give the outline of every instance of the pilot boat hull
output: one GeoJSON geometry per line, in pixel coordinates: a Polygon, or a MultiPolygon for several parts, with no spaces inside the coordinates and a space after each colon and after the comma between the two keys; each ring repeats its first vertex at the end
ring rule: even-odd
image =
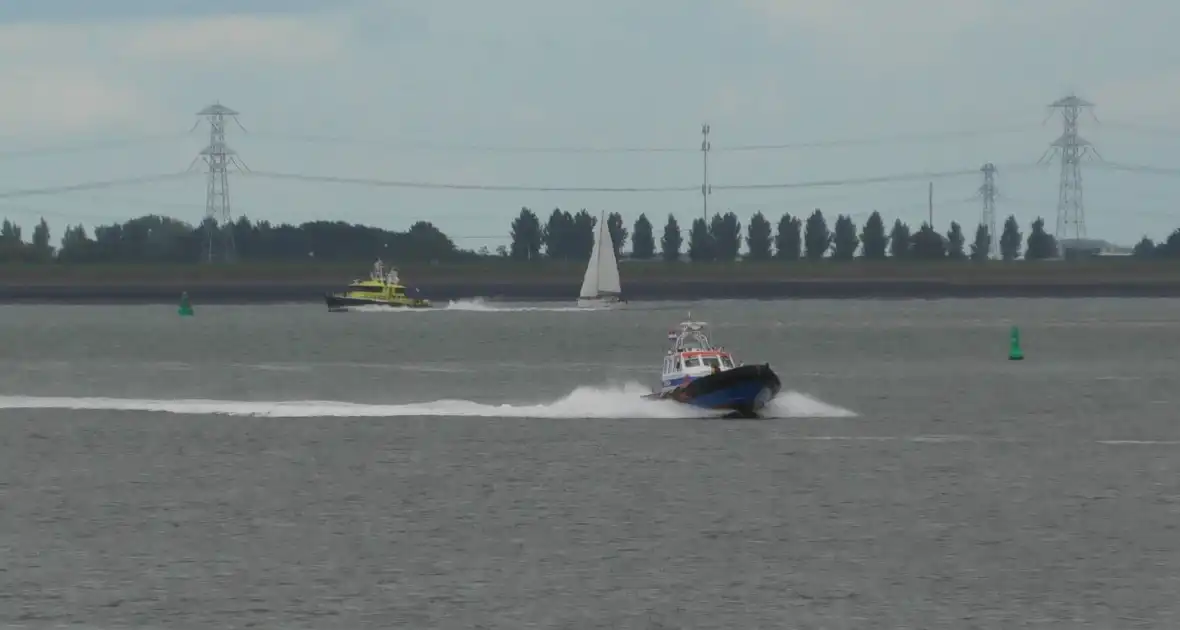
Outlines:
{"type": "Polygon", "coordinates": [[[652,395],[651,397],[672,400],[700,408],[731,411],[734,417],[755,418],[778,393],[781,388],[781,381],[768,364],[740,366],[705,376],[699,377],[652,395]]]}
{"type": "Polygon", "coordinates": [[[329,311],[346,311],[351,308],[364,307],[381,307],[399,309],[416,308],[431,308],[431,304],[424,300],[409,300],[405,302],[397,302],[371,298],[364,298],[330,294],[325,294],[325,301],[329,311]]]}

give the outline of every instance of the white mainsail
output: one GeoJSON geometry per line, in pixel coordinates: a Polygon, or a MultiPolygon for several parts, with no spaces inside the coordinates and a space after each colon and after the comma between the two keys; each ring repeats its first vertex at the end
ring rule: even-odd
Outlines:
{"type": "Polygon", "coordinates": [[[618,267],[609,230],[603,213],[598,222],[596,235],[590,258],[579,294],[579,298],[586,299],[595,298],[604,294],[613,295],[621,294],[621,285],[618,267]]]}
{"type": "Polygon", "coordinates": [[[612,239],[607,222],[604,215],[600,220],[598,238],[600,253],[598,259],[598,293],[616,295],[621,294],[621,282],[612,239]]]}

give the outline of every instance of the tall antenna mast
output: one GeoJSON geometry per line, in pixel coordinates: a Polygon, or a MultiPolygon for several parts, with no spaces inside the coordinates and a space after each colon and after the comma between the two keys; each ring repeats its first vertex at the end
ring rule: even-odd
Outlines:
{"type": "Polygon", "coordinates": [[[1063,242],[1067,239],[1085,239],[1087,234],[1085,223],[1082,180],[1080,164],[1085,154],[1093,151],[1091,144],[1079,135],[1079,118],[1082,111],[1094,107],[1092,103],[1071,94],[1052,103],[1049,107],[1060,111],[1063,121],[1063,134],[1050,145],[1050,152],[1060,155],[1061,165],[1057,211],[1056,237],[1060,255],[1064,254],[1063,242]]]}
{"type": "Polygon", "coordinates": [[[929,182],[928,187],[928,216],[929,224],[932,229],[934,228],[934,218],[933,195],[933,182],[929,182]]]}
{"type": "Polygon", "coordinates": [[[226,123],[229,118],[237,123],[238,112],[216,102],[196,114],[208,122],[210,130],[209,144],[202,150],[194,161],[201,160],[207,164],[207,191],[205,221],[206,229],[205,260],[210,263],[215,260],[215,244],[219,232],[221,236],[222,248],[221,254],[224,261],[229,262],[236,259],[228,179],[228,170],[231,165],[243,170],[248,170],[239,160],[235,151],[227,145],[225,139],[226,123]]]}
{"type": "Polygon", "coordinates": [[[983,200],[983,206],[981,220],[981,224],[987,227],[989,238],[989,256],[994,259],[999,259],[999,238],[997,232],[997,223],[995,207],[995,199],[998,191],[995,181],[996,167],[990,162],[980,167],[984,177],[983,183],[979,189],[979,193],[983,200]]]}
{"type": "Polygon", "coordinates": [[[708,214],[708,196],[711,195],[711,187],[709,183],[708,166],[708,158],[711,147],[711,142],[709,141],[710,127],[707,123],[702,126],[702,142],[701,149],[703,157],[703,181],[701,190],[703,203],[703,218],[707,226],[709,221],[708,214]]]}

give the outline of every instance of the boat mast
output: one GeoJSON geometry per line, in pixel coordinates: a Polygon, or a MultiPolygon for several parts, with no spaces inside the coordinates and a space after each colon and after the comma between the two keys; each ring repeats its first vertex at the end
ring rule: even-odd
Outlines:
{"type": "Polygon", "coordinates": [[[606,221],[605,212],[601,210],[598,228],[598,256],[595,262],[597,274],[596,275],[596,285],[595,289],[596,297],[601,298],[602,294],[601,286],[602,282],[602,270],[603,266],[602,251],[602,247],[611,247],[613,252],[613,242],[609,236],[609,230],[606,225],[606,221]]]}

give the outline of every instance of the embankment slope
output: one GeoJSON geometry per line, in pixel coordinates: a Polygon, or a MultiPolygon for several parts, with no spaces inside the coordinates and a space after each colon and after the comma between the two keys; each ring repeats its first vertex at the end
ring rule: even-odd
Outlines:
{"type": "MultiPolygon", "coordinates": [[[[1180,261],[1144,261],[1132,259],[1098,259],[1086,261],[992,262],[987,263],[895,261],[807,262],[745,262],[721,264],[630,262],[620,266],[625,295],[634,300],[825,298],[1063,297],[1180,297],[1180,261]]],[[[0,265],[0,302],[53,303],[172,303],[183,290],[200,302],[247,303],[319,301],[325,292],[338,290],[351,279],[365,274],[365,264],[271,264],[245,263],[234,265],[0,265]]],[[[435,301],[477,297],[517,300],[573,300],[584,269],[581,264],[546,263],[524,264],[494,261],[451,265],[407,265],[400,267],[403,281],[435,301]]]]}

